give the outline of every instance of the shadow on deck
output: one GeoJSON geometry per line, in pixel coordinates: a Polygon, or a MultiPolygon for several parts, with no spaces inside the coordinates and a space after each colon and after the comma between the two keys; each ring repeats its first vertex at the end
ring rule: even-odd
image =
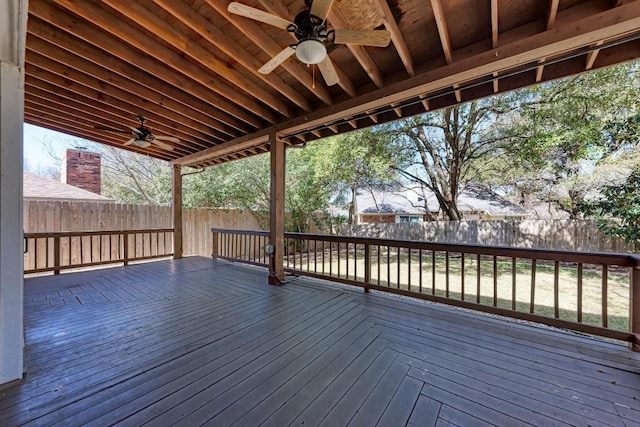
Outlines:
{"type": "Polygon", "coordinates": [[[625,347],[591,338],[416,301],[340,287],[317,280],[299,279],[279,289],[267,286],[265,270],[196,257],[25,280],[25,317],[28,377],[22,384],[0,393],[0,426],[12,426],[30,423],[46,425],[202,425],[364,425],[468,426],[485,425],[636,425],[640,419],[640,356],[625,347]]]}

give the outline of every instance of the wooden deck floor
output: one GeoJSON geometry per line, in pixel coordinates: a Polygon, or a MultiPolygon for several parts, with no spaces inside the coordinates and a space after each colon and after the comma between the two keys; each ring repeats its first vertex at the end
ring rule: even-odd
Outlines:
{"type": "Polygon", "coordinates": [[[640,356],[621,345],[429,304],[342,288],[318,281],[299,279],[281,288],[268,287],[264,270],[202,258],[188,258],[94,271],[28,279],[25,284],[25,311],[28,377],[22,384],[0,393],[0,425],[176,425],[373,426],[592,425],[627,426],[640,425],[640,356]]]}

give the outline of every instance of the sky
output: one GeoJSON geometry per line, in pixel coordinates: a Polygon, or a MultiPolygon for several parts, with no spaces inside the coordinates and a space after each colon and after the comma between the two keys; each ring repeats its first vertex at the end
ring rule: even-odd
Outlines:
{"type": "Polygon", "coordinates": [[[55,160],[51,158],[43,142],[49,141],[56,155],[61,157],[67,147],[74,146],[73,142],[77,138],[61,133],[24,123],[24,158],[28,163],[30,170],[36,173],[40,170],[45,170],[46,168],[55,166],[55,160]]]}

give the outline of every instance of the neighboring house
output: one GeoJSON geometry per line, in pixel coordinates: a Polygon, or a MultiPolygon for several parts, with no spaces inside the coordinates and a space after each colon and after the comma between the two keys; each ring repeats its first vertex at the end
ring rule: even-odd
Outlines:
{"type": "MultiPolygon", "coordinates": [[[[388,187],[381,189],[358,189],[356,199],[357,223],[390,223],[430,221],[444,219],[439,210],[439,206],[433,193],[418,187],[409,188],[397,187],[388,187]]],[[[523,219],[531,216],[529,213],[494,193],[482,187],[474,185],[468,185],[458,198],[458,209],[466,220],[483,219],[481,220],[523,219]]]]}
{"type": "Polygon", "coordinates": [[[115,200],[97,194],[77,187],[27,172],[23,172],[23,201],[46,201],[59,200],[81,202],[115,202],[115,200]]]}

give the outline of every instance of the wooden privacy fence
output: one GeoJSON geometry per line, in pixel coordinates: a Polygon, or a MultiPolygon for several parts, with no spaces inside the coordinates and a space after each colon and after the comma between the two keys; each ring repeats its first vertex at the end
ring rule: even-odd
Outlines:
{"type": "MultiPolygon", "coordinates": [[[[94,231],[166,229],[172,227],[170,207],[96,202],[42,201],[25,201],[23,207],[24,229],[25,233],[77,232],[94,231]]],[[[239,229],[259,229],[260,226],[255,216],[249,211],[201,209],[184,209],[183,214],[183,255],[192,255],[211,256],[210,227],[215,227],[239,229]]]]}
{"type": "MultiPolygon", "coordinates": [[[[418,241],[362,238],[313,234],[285,233],[285,272],[315,277],[363,287],[367,293],[371,289],[424,299],[579,331],[633,343],[635,349],[640,351],[640,256],[627,254],[597,253],[437,243],[418,241]]],[[[264,250],[267,239],[265,232],[212,229],[214,248],[212,256],[260,265],[268,265],[264,250]]]]}
{"type": "Polygon", "coordinates": [[[631,253],[635,251],[632,244],[626,244],[623,239],[609,236],[599,230],[594,220],[567,220],[496,220],[474,221],[429,221],[417,223],[366,224],[340,226],[337,231],[337,235],[404,240],[420,240],[443,243],[456,243],[529,248],[537,248],[591,252],[591,251],[621,253],[626,252],[631,253]]]}
{"type": "Polygon", "coordinates": [[[170,256],[173,255],[173,229],[148,229],[146,230],[107,231],[77,232],[25,233],[24,274],[52,271],[57,274],[66,269],[85,267],[123,262],[125,266],[130,262],[170,256]]]}

